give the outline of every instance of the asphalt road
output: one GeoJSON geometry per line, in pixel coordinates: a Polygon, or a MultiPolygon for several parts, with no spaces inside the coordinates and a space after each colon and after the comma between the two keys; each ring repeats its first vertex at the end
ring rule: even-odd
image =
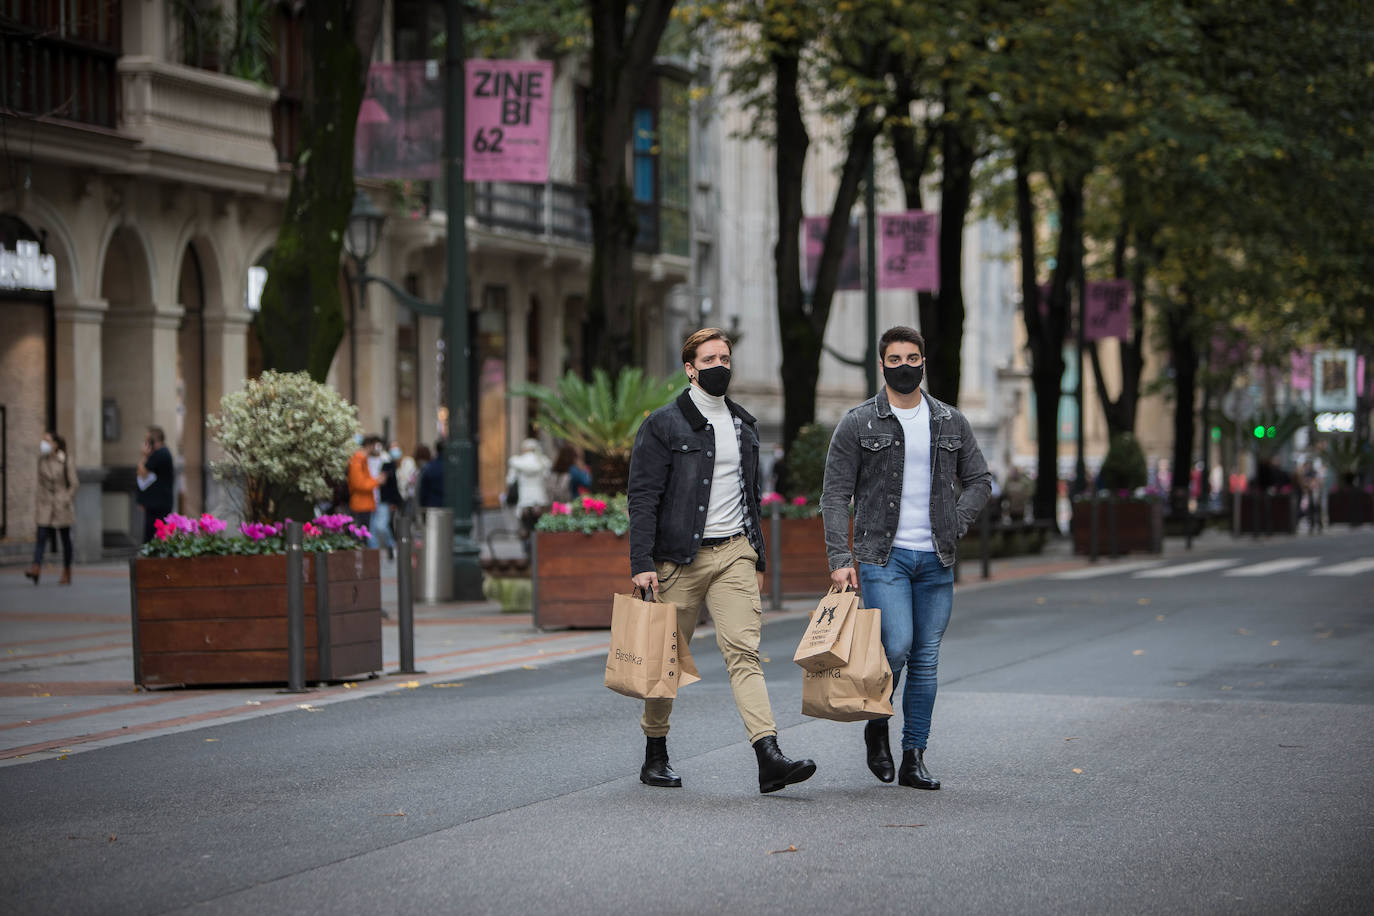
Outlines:
{"type": "Polygon", "coordinates": [[[784,752],[817,759],[816,777],[773,796],[757,795],[756,772],[715,646],[700,639],[694,648],[704,679],[680,698],[668,747],[684,789],[648,789],[636,780],[643,749],[635,702],[603,689],[598,658],[552,664],[175,734],[0,770],[0,898],[13,913],[715,913],[919,912],[924,913],[1366,913],[1374,904],[1374,591],[1374,533],[1368,532],[1255,544],[1082,578],[1048,578],[960,590],[946,641],[928,762],[945,787],[930,793],[877,783],[863,766],[861,727],[800,716],[800,672],[789,659],[805,622],[796,618],[765,627],[765,665],[784,752]],[[1169,573],[1200,560],[1211,565],[1181,576],[1169,573]]]}

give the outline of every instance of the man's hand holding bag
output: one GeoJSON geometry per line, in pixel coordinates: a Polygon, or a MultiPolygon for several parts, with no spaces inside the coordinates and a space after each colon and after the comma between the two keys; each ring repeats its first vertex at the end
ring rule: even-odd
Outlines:
{"type": "Polygon", "coordinates": [[[679,688],[700,680],[690,649],[678,630],[676,605],[655,600],[644,600],[636,595],[615,594],[614,599],[610,642],[605,669],[605,686],[624,695],[642,699],[675,697],[679,688]]]}
{"type": "Polygon", "coordinates": [[[833,586],[812,613],[807,629],[794,655],[794,661],[807,671],[819,671],[845,664],[849,659],[853,642],[855,613],[859,606],[858,592],[847,589],[842,591],[833,586]]]}
{"type": "Polygon", "coordinates": [[[881,642],[881,609],[859,607],[856,595],[855,607],[849,611],[851,639],[846,663],[817,670],[805,670],[803,686],[803,715],[841,721],[855,721],[892,716],[891,694],[893,687],[893,676],[881,642]]]}

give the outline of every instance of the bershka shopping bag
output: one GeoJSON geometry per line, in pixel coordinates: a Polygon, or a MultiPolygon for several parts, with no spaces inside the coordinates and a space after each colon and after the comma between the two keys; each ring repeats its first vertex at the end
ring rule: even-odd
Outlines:
{"type": "Polygon", "coordinates": [[[893,714],[891,699],[893,676],[881,643],[881,610],[858,608],[853,611],[853,639],[848,662],[843,665],[804,674],[802,711],[804,715],[840,721],[854,721],[886,717],[893,714]]]}
{"type": "Polygon", "coordinates": [[[678,633],[676,605],[655,600],[644,600],[634,595],[615,594],[614,599],[610,642],[605,669],[605,686],[624,695],[637,698],[673,698],[680,687],[700,680],[688,646],[678,633]]]}
{"type": "Polygon", "coordinates": [[[859,607],[859,594],[849,589],[842,591],[833,587],[821,600],[811,616],[810,621],[794,655],[794,661],[807,671],[818,671],[842,665],[849,660],[854,631],[854,613],[859,607]]]}

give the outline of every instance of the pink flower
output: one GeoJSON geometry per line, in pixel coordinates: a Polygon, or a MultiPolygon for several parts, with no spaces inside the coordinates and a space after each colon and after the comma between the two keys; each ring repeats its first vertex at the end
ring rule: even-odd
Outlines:
{"type": "Polygon", "coordinates": [[[761,496],[760,503],[763,506],[768,506],[784,502],[782,495],[774,491],[769,491],[761,496]]]}
{"type": "Polygon", "coordinates": [[[174,533],[196,534],[196,522],[188,517],[175,513],[170,513],[165,518],[166,523],[172,528],[174,533]]]}
{"type": "Polygon", "coordinates": [[[324,533],[323,529],[307,521],[302,528],[306,537],[316,537],[320,536],[324,533]]]}
{"type": "Polygon", "coordinates": [[[331,532],[340,532],[345,530],[353,521],[351,516],[344,514],[335,514],[333,515],[326,515],[317,517],[313,522],[319,527],[331,532]]]}
{"type": "Polygon", "coordinates": [[[226,523],[207,513],[203,513],[198,522],[198,526],[201,533],[208,535],[215,535],[223,532],[226,528],[226,523]]]}
{"type": "Polygon", "coordinates": [[[175,532],[175,527],[160,519],[154,519],[155,534],[156,539],[164,541],[175,532]]]}
{"type": "Polygon", "coordinates": [[[805,506],[807,503],[807,499],[803,494],[795,497],[791,501],[792,506],[805,506]]]}
{"type": "Polygon", "coordinates": [[[367,527],[354,524],[350,524],[347,529],[349,533],[359,540],[366,541],[370,539],[370,533],[367,527]]]}
{"type": "Polygon", "coordinates": [[[555,502],[551,503],[550,513],[553,515],[571,515],[571,506],[566,503],[555,502]]]}
{"type": "Polygon", "coordinates": [[[584,497],[584,509],[597,515],[603,515],[607,509],[607,503],[602,500],[592,499],[588,497],[584,497]]]}

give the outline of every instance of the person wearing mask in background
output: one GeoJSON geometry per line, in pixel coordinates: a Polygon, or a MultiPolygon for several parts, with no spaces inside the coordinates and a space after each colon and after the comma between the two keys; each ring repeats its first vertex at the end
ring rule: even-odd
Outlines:
{"type": "Polygon", "coordinates": [[[541,449],[538,440],[529,437],[522,443],[522,451],[508,460],[507,485],[516,484],[518,491],[515,508],[520,522],[520,537],[527,542],[538,519],[549,507],[548,478],[552,463],[541,449]]]}
{"type": "Polygon", "coordinates": [[[401,481],[401,491],[406,506],[412,509],[418,505],[420,475],[424,467],[432,457],[432,453],[427,445],[419,444],[415,450],[413,458],[409,456],[402,460],[401,481]]]}
{"type": "Polygon", "coordinates": [[[372,529],[373,517],[377,507],[376,494],[383,481],[371,472],[369,462],[381,448],[380,437],[370,435],[365,438],[362,445],[350,460],[348,468],[349,510],[357,524],[367,527],[370,533],[368,546],[376,547],[375,533],[372,529]]]}
{"type": "MultiPolygon", "coordinates": [[[[632,581],[639,590],[676,605],[680,637],[690,643],[701,605],[705,604],[715,624],[717,642],[726,665],[734,699],[757,758],[760,793],[769,793],[810,778],[816,771],[814,760],[790,760],[781,752],[759,655],[761,632],[760,580],[765,567],[765,548],[760,520],[759,441],[756,418],[725,396],[731,376],[732,346],[724,331],[707,327],[688,336],[681,351],[684,371],[691,384],[673,402],[655,411],[641,424],[632,450],[628,484],[629,546],[632,581]]],[[[640,781],[654,787],[681,787],[682,781],[670,766],[666,745],[673,699],[647,699],[640,723],[647,745],[640,781]]]]}
{"type": "Polygon", "coordinates": [[[165,444],[165,434],[160,426],[150,426],[147,430],[141,460],[137,466],[136,479],[139,492],[136,502],[144,508],[143,544],[153,539],[155,532],[154,522],[173,512],[175,505],[175,472],[172,454],[165,444]]]}
{"type": "Polygon", "coordinates": [[[42,438],[39,449],[36,495],[36,515],[37,535],[32,566],[24,573],[36,586],[39,581],[45,546],[54,533],[61,538],[63,569],[59,584],[67,585],[71,583],[72,548],[70,529],[74,520],[74,499],[78,484],[74,463],[67,454],[65,439],[49,431],[42,438]]]}
{"type": "MultiPolygon", "coordinates": [[[[837,425],[827,455],[821,504],[832,583],[837,587],[860,587],[867,606],[881,609],[881,640],[894,676],[894,696],[905,668],[906,680],[902,696],[902,762],[895,775],[900,785],[935,790],[942,784],[927,770],[924,759],[937,689],[937,667],[941,641],[952,612],[955,546],[985,506],[990,494],[990,473],[967,420],[959,411],[920,391],[925,365],[924,338],[912,328],[897,325],[883,333],[877,346],[884,383],[875,396],[849,411],[837,425]],[[851,549],[851,501],[854,507],[851,549]]],[[[888,719],[868,721],[864,731],[868,767],[881,782],[892,782],[894,771],[888,740],[888,719]]]]}
{"type": "Polygon", "coordinates": [[[383,481],[379,489],[378,509],[374,517],[377,537],[381,546],[386,548],[388,559],[395,559],[395,542],[394,525],[403,503],[398,474],[403,454],[398,442],[393,442],[383,457],[382,471],[383,481]]]}
{"type": "MultiPolygon", "coordinates": [[[[433,457],[424,463],[420,473],[418,488],[418,501],[421,508],[438,508],[444,506],[443,456],[445,443],[442,439],[436,442],[433,457]]],[[[420,451],[417,450],[417,459],[420,451]]]]}

